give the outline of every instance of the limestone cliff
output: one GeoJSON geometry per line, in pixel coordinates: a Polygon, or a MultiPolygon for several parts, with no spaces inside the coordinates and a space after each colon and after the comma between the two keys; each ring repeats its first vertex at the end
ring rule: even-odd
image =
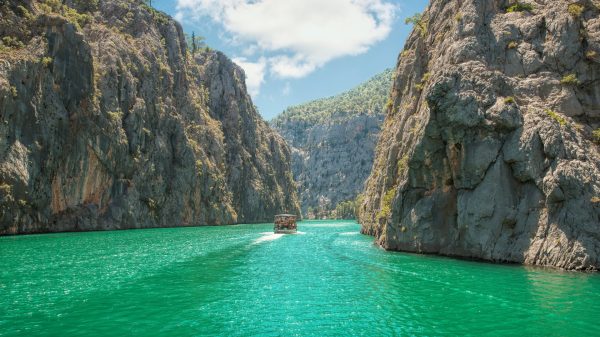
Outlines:
{"type": "Polygon", "coordinates": [[[301,201],[303,215],[310,217],[326,217],[332,215],[337,206],[344,202],[352,204],[369,174],[373,161],[374,149],[383,119],[385,106],[392,80],[392,69],[379,74],[355,88],[336,96],[317,100],[289,108],[271,122],[275,129],[286,139],[292,150],[292,170],[298,185],[298,191],[301,201]]]}
{"type": "Polygon", "coordinates": [[[600,267],[600,81],[600,2],[549,0],[542,1],[433,0],[423,15],[414,17],[415,27],[399,57],[392,92],[393,105],[388,109],[360,212],[361,231],[375,236],[378,243],[386,249],[439,254],[583,270],[594,270],[600,267]]]}
{"type": "Polygon", "coordinates": [[[278,212],[299,212],[290,166],[289,150],[280,136],[269,128],[257,113],[246,91],[243,71],[221,53],[207,49],[192,55],[188,49],[180,25],[167,16],[135,0],[81,1],[77,0],[13,1],[0,1],[0,167],[0,234],[240,223],[268,221],[278,212]]]}

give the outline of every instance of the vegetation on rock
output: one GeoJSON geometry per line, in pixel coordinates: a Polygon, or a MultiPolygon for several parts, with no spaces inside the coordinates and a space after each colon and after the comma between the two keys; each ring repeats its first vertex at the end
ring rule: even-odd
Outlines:
{"type": "Polygon", "coordinates": [[[523,3],[516,1],[516,3],[506,8],[506,12],[508,13],[519,12],[529,12],[534,10],[533,4],[523,3]]]}
{"type": "Polygon", "coordinates": [[[579,84],[579,80],[577,78],[576,74],[567,74],[569,75],[565,75],[561,80],[561,84],[568,85],[577,85],[579,84]]]}
{"type": "Polygon", "coordinates": [[[562,126],[566,126],[568,124],[567,120],[558,113],[552,110],[548,109],[544,110],[545,113],[562,126]]]}
{"type": "Polygon", "coordinates": [[[355,88],[338,95],[326,98],[319,99],[299,105],[290,107],[272,120],[270,123],[276,127],[281,127],[284,123],[297,121],[312,124],[326,123],[332,120],[346,120],[360,114],[374,114],[381,113],[384,109],[388,96],[393,74],[392,70],[388,69],[355,88]]]}

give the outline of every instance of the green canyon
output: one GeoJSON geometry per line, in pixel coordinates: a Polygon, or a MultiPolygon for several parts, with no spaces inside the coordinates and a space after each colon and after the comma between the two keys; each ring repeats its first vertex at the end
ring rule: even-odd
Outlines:
{"type": "MultiPolygon", "coordinates": [[[[341,94],[293,105],[267,122],[254,104],[257,65],[208,47],[196,35],[186,36],[183,25],[143,0],[0,0],[0,336],[215,336],[441,336],[587,336],[596,335],[600,301],[600,223],[600,3],[596,0],[431,0],[424,11],[406,19],[412,30],[406,41],[397,41],[396,67],[382,66],[365,82],[341,94]],[[273,234],[273,216],[284,213],[299,216],[297,235],[273,234]]],[[[226,13],[275,1],[229,1],[226,13]]],[[[381,5],[388,0],[339,1],[339,5],[381,5]]],[[[273,73],[276,61],[295,62],[281,57],[261,61],[273,73]]],[[[189,0],[212,8],[225,2],[189,0]]],[[[248,58],[261,45],[247,47],[248,58]]]]}

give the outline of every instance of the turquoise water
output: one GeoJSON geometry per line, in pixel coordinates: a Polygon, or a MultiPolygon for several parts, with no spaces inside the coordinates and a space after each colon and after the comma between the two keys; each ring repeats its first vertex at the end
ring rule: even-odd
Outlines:
{"type": "Polygon", "coordinates": [[[515,266],[497,265],[418,255],[386,252],[374,246],[371,238],[358,234],[359,226],[352,222],[336,221],[306,222],[299,223],[299,235],[273,235],[271,224],[216,227],[160,229],[0,237],[0,336],[7,336],[311,336],[405,336],[471,335],[476,336],[587,336],[599,334],[600,308],[600,276],[595,274],[567,273],[515,266]]]}

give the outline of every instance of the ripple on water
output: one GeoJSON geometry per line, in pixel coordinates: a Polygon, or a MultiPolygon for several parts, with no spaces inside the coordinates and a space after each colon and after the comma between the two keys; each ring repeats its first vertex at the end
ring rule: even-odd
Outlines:
{"type": "Polygon", "coordinates": [[[0,334],[4,336],[55,335],[85,336],[136,335],[259,335],[263,336],[416,335],[499,335],[576,336],[597,334],[595,327],[600,307],[600,278],[594,274],[561,273],[538,269],[462,261],[438,257],[386,252],[373,245],[373,239],[360,234],[358,224],[346,221],[302,221],[298,226],[306,235],[273,234],[272,224],[222,227],[188,228],[45,235],[0,239],[0,334]]]}

